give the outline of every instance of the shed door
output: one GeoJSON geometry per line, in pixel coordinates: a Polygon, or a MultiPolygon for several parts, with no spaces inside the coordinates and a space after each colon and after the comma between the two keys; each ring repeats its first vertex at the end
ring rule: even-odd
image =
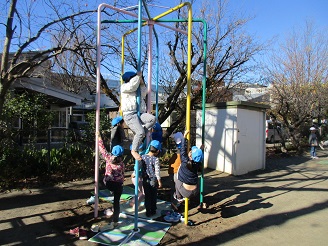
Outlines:
{"type": "Polygon", "coordinates": [[[244,109],[238,109],[238,128],[236,156],[236,164],[234,172],[235,175],[239,175],[243,174],[259,169],[263,168],[263,151],[265,151],[265,131],[264,112],[250,110],[244,109]]]}

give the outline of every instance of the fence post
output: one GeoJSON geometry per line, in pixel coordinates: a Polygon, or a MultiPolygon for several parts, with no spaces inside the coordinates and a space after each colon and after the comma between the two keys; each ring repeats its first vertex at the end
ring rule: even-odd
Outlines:
{"type": "Polygon", "coordinates": [[[51,126],[49,126],[47,132],[47,143],[48,151],[47,155],[48,159],[48,171],[50,171],[50,166],[51,162],[50,157],[51,159],[50,155],[51,145],[51,126]]]}

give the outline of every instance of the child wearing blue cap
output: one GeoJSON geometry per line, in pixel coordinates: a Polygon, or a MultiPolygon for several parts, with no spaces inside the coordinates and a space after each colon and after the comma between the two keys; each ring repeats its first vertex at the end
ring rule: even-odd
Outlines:
{"type": "Polygon", "coordinates": [[[151,136],[152,140],[158,140],[161,144],[163,141],[163,133],[161,125],[157,122],[156,122],[152,128],[152,131],[151,136]]]}
{"type": "Polygon", "coordinates": [[[111,122],[112,127],[111,132],[111,151],[114,146],[119,145],[123,146],[123,142],[126,137],[125,136],[124,128],[123,127],[123,123],[124,121],[122,116],[117,116],[119,117],[115,117],[111,122]]]}
{"type": "MultiPolygon", "coordinates": [[[[163,134],[162,125],[161,127],[160,123],[156,122],[152,128],[151,137],[152,140],[157,140],[162,144],[164,139],[163,138],[163,134]]],[[[157,157],[161,157],[165,155],[166,154],[166,150],[163,146],[162,149],[160,153],[160,156],[157,157]]]]}
{"type": "MultiPolygon", "coordinates": [[[[119,145],[113,146],[111,153],[108,152],[105,147],[102,139],[99,132],[97,132],[98,137],[99,151],[102,155],[106,162],[106,166],[105,175],[103,181],[107,189],[113,192],[114,198],[112,222],[104,227],[100,228],[101,231],[113,229],[118,225],[118,221],[120,212],[120,200],[123,190],[123,183],[125,178],[124,176],[125,166],[123,162],[123,157],[124,149],[119,145]]],[[[111,211],[106,209],[105,213],[107,216],[111,216],[111,211]]]]}
{"type": "Polygon", "coordinates": [[[145,129],[150,131],[156,121],[155,116],[149,113],[147,113],[146,106],[144,99],[146,98],[147,94],[147,89],[143,80],[142,75],[140,71],[137,73],[129,71],[122,75],[122,79],[124,82],[121,86],[121,109],[123,113],[123,118],[126,124],[133,132],[135,134],[133,140],[131,153],[133,157],[137,160],[141,161],[142,159],[139,153],[138,154],[138,149],[144,138],[146,136],[145,129]],[[140,85],[141,95],[139,113],[140,111],[140,117],[138,116],[137,103],[137,90],[140,85]]]}
{"type": "Polygon", "coordinates": [[[187,141],[186,137],[189,131],[185,131],[184,137],[181,142],[181,164],[178,171],[175,186],[175,192],[174,197],[178,202],[182,202],[184,198],[189,198],[194,197],[199,194],[198,179],[198,171],[200,171],[203,158],[203,145],[199,148],[194,145],[188,153],[187,146],[187,141]]]}
{"type": "Polygon", "coordinates": [[[142,155],[142,159],[141,164],[142,162],[143,176],[142,174],[143,180],[143,187],[145,195],[145,201],[146,217],[150,217],[156,214],[157,204],[156,206],[157,200],[157,194],[158,188],[162,187],[160,172],[160,164],[158,156],[162,148],[160,142],[156,140],[152,140],[150,143],[145,155],[142,155]]]}
{"type": "Polygon", "coordinates": [[[179,205],[174,197],[175,189],[175,185],[177,178],[177,173],[179,168],[181,164],[181,153],[180,155],[181,147],[181,143],[183,139],[183,133],[181,132],[177,132],[173,134],[170,137],[174,139],[175,145],[176,147],[173,154],[168,161],[168,172],[170,184],[170,189],[171,205],[174,210],[178,210],[179,205]]]}

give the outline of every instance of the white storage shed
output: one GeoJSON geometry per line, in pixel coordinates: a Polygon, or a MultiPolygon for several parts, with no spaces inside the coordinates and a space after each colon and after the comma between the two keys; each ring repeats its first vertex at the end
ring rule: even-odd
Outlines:
{"type": "MultiPolygon", "coordinates": [[[[204,167],[217,170],[234,175],[242,175],[252,171],[265,168],[266,156],[265,128],[266,110],[271,107],[267,105],[241,101],[232,101],[228,102],[215,104],[206,104],[205,109],[205,113],[204,136],[205,140],[204,159],[204,167]]],[[[200,147],[202,140],[202,109],[196,109],[196,144],[200,147]]]]}

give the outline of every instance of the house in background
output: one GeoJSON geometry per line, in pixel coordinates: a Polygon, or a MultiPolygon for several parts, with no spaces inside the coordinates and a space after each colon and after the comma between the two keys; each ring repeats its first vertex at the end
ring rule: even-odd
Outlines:
{"type": "MultiPolygon", "coordinates": [[[[81,105],[77,105],[72,107],[74,120],[83,120],[83,115],[88,111],[96,109],[96,94],[94,89],[93,94],[86,91],[80,94],[84,99],[81,105]]],[[[114,101],[109,98],[108,96],[101,92],[100,99],[100,109],[107,109],[108,115],[109,113],[109,118],[115,118],[119,113],[119,108],[114,101]]],[[[107,82],[109,89],[113,90],[117,95],[120,101],[120,86],[121,82],[118,80],[113,80],[109,79],[107,82]]],[[[165,91],[164,91],[163,87],[159,86],[158,89],[158,104],[163,104],[166,97],[165,91]]],[[[155,85],[152,85],[151,96],[151,102],[153,110],[152,111],[155,115],[156,93],[156,89],[155,85]]],[[[166,121],[162,123],[162,127],[168,127],[171,119],[167,119],[166,121]]]]}
{"type": "MultiPolygon", "coordinates": [[[[32,67],[33,67],[24,77],[18,78],[12,83],[10,90],[17,94],[26,93],[32,94],[41,93],[46,96],[46,100],[50,103],[45,107],[49,110],[56,112],[53,127],[63,128],[68,126],[69,120],[67,116],[69,111],[67,110],[72,106],[82,104],[84,98],[77,94],[68,91],[54,85],[49,76],[52,64],[50,60],[48,60],[39,65],[35,66],[39,61],[48,57],[49,53],[45,53],[38,51],[23,52],[14,65],[18,66],[23,71],[32,67]]],[[[13,122],[18,129],[23,129],[23,119],[18,117],[17,122],[13,122]]],[[[15,54],[10,52],[9,57],[9,65],[15,54]]]]}
{"type": "Polygon", "coordinates": [[[266,86],[255,83],[256,84],[245,83],[241,83],[235,86],[234,86],[232,98],[233,101],[244,101],[262,103],[260,102],[269,103],[270,99],[269,88],[266,86]]]}
{"type": "MultiPolygon", "coordinates": [[[[82,104],[84,98],[81,96],[52,86],[51,83],[43,78],[36,78],[30,77],[28,78],[21,78],[16,80],[12,86],[16,93],[28,92],[29,93],[41,93],[46,95],[48,103],[49,101],[48,109],[56,112],[54,121],[52,127],[57,128],[67,128],[70,121],[69,115],[70,113],[70,108],[73,106],[82,104]]],[[[22,125],[21,121],[18,125],[22,125]]]]}
{"type": "MultiPolygon", "coordinates": [[[[51,73],[51,62],[47,61],[33,70],[29,75],[29,77],[17,79],[13,85],[13,89],[18,92],[27,91],[30,93],[42,93],[47,96],[49,103],[49,110],[53,111],[57,114],[51,128],[64,128],[68,129],[70,121],[86,121],[85,116],[87,112],[95,111],[96,107],[96,84],[95,79],[84,76],[72,76],[65,74],[51,73]]],[[[268,92],[268,87],[257,84],[248,84],[240,83],[233,86],[233,88],[225,93],[230,96],[230,100],[237,101],[264,102],[268,103],[270,99],[268,92]]],[[[101,92],[100,99],[100,108],[105,109],[109,114],[109,118],[113,118],[117,116],[119,109],[118,105],[107,96],[101,92]]],[[[120,90],[120,80],[107,80],[108,87],[116,93],[119,100],[120,90]]],[[[161,104],[165,102],[166,98],[166,94],[163,87],[159,86],[158,90],[158,103],[161,104]]],[[[155,108],[156,98],[156,88],[153,84],[151,98],[153,109],[155,108]]],[[[25,54],[23,58],[26,57],[36,55],[38,51],[32,51],[25,54]]],[[[162,124],[162,127],[168,127],[170,124],[170,118],[162,124]]]]}
{"type": "MultiPolygon", "coordinates": [[[[92,82],[88,84],[87,88],[80,90],[79,95],[83,98],[82,103],[74,106],[70,107],[70,116],[71,121],[85,121],[85,113],[92,112],[96,110],[96,81],[92,81],[92,82]]],[[[100,95],[100,109],[106,109],[106,111],[109,115],[109,119],[115,117],[118,113],[119,109],[118,105],[105,94],[101,92],[100,95]]],[[[121,81],[111,80],[107,80],[107,84],[110,89],[112,89],[115,94],[119,95],[118,89],[121,81]]]]}
{"type": "MultiPolygon", "coordinates": [[[[49,103],[48,109],[55,112],[56,117],[51,127],[55,129],[58,128],[69,128],[69,123],[73,121],[78,122],[82,122],[86,120],[85,116],[88,112],[92,112],[96,110],[96,82],[88,78],[83,77],[75,78],[76,81],[81,80],[79,88],[72,88],[62,83],[63,80],[67,80],[67,75],[62,75],[48,72],[45,76],[45,71],[39,70],[37,77],[29,77],[17,79],[11,87],[18,93],[22,93],[24,91],[30,93],[41,93],[47,96],[49,103]],[[68,90],[78,91],[78,94],[71,92],[68,90]]],[[[103,93],[100,93],[100,109],[106,109],[109,118],[113,118],[117,116],[119,112],[119,108],[116,103],[103,93]]],[[[118,100],[120,93],[120,80],[107,80],[108,87],[114,91],[118,96],[118,100]]],[[[164,98],[164,90],[160,86],[159,91],[159,103],[162,103],[164,98]]],[[[155,86],[152,86],[152,104],[156,104],[156,97],[155,86]]],[[[22,126],[21,121],[18,125],[22,126]]],[[[32,76],[36,76],[36,74],[32,74],[32,76]]]]}

